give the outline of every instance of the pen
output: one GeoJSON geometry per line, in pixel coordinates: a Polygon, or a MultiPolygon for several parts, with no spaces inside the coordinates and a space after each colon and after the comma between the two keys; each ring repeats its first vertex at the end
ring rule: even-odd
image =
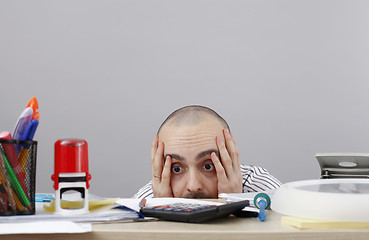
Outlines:
{"type": "MultiPolygon", "coordinates": [[[[28,103],[25,110],[22,112],[16,124],[16,126],[13,134],[13,138],[16,140],[32,140],[36,129],[38,124],[39,116],[39,108],[38,103],[36,97],[33,97],[28,103]],[[35,121],[37,122],[35,125],[35,121]]],[[[18,154],[21,146],[17,145],[16,150],[18,154]]]]}
{"type": "MultiPolygon", "coordinates": [[[[7,180],[4,180],[4,179],[2,174],[0,170],[0,180],[4,182],[4,181],[8,182],[6,184],[5,186],[3,182],[7,195],[8,197],[9,195],[9,203],[11,207],[14,211],[17,209],[22,212],[23,211],[27,210],[22,204],[19,199],[13,188],[11,188],[11,185],[6,175],[5,165],[4,164],[4,168],[6,179],[7,180]],[[14,203],[16,205],[16,209],[15,206],[13,207],[14,203]]],[[[2,156],[2,154],[0,154],[0,158],[3,159],[2,156]]]]}
{"type": "Polygon", "coordinates": [[[28,210],[32,210],[30,209],[29,209],[23,206],[16,193],[13,188],[11,190],[14,197],[15,202],[18,210],[21,212],[28,210]]]}
{"type": "Polygon", "coordinates": [[[19,154],[19,158],[18,156],[20,166],[22,171],[24,175],[26,174],[27,164],[27,160],[29,156],[29,150],[30,149],[22,148],[19,154]]]}
{"type": "Polygon", "coordinates": [[[16,204],[13,193],[11,187],[11,185],[7,176],[4,160],[2,154],[0,154],[0,171],[3,182],[3,184],[9,198],[9,202],[11,209],[15,211],[16,209],[16,204]]]}
{"type": "MultiPolygon", "coordinates": [[[[16,177],[24,191],[24,192],[28,192],[26,191],[27,189],[25,183],[25,176],[18,161],[15,149],[14,144],[10,143],[2,143],[0,146],[2,145],[4,152],[4,156],[6,156],[7,162],[8,160],[10,164],[13,169],[11,170],[15,172],[16,177]]],[[[11,135],[9,132],[5,131],[0,133],[0,139],[2,139],[11,140],[11,135]]]]}
{"type": "Polygon", "coordinates": [[[38,125],[39,124],[39,120],[35,119],[33,119],[27,126],[22,136],[19,140],[28,141],[32,141],[38,125]]]}
{"type": "MultiPolygon", "coordinates": [[[[28,141],[32,141],[38,125],[39,123],[40,122],[36,119],[33,119],[29,124],[26,129],[24,133],[24,135],[21,140],[28,141]]],[[[27,158],[28,160],[29,149],[30,145],[26,144],[22,144],[22,148],[18,156],[19,162],[23,172],[24,174],[26,170],[27,158]]]]}
{"type": "Polygon", "coordinates": [[[23,211],[27,210],[22,204],[19,199],[13,188],[11,188],[11,185],[7,176],[4,162],[3,161],[3,157],[1,153],[0,156],[0,180],[4,182],[5,189],[7,193],[7,196],[9,196],[9,203],[11,207],[14,211],[16,210],[14,204],[15,204],[17,209],[22,212],[23,211]],[[3,177],[4,175],[5,177],[5,178],[3,177]]]}
{"type": "Polygon", "coordinates": [[[15,129],[13,134],[13,138],[16,140],[20,140],[28,124],[31,122],[33,113],[33,109],[30,107],[28,107],[22,112],[16,124],[15,129]]]}
{"type": "Polygon", "coordinates": [[[5,152],[2,152],[2,156],[4,160],[5,166],[7,173],[7,175],[11,184],[21,201],[27,208],[31,209],[31,203],[28,198],[28,197],[20,184],[16,176],[7,159],[4,153],[5,152]]]}
{"type": "Polygon", "coordinates": [[[0,212],[3,213],[7,213],[8,211],[8,204],[9,206],[7,199],[7,195],[8,197],[7,191],[6,191],[2,181],[0,183],[0,212]]]}

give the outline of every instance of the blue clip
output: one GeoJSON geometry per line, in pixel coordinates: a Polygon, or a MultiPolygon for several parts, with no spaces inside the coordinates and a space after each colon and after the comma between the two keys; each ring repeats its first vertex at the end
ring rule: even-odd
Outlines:
{"type": "Polygon", "coordinates": [[[54,196],[50,194],[36,194],[35,197],[35,202],[51,202],[51,200],[55,200],[54,196]]]}

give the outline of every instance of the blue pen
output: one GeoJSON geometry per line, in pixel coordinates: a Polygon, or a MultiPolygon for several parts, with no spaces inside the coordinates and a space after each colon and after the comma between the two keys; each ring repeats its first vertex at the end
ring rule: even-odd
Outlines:
{"type": "Polygon", "coordinates": [[[27,126],[20,140],[28,141],[32,141],[35,133],[38,126],[39,122],[37,119],[33,119],[27,126]]]}
{"type": "Polygon", "coordinates": [[[32,141],[34,137],[36,131],[39,123],[39,120],[35,119],[33,119],[31,123],[31,128],[29,134],[27,138],[27,140],[32,141]]]}
{"type": "MultiPolygon", "coordinates": [[[[31,165],[27,165],[28,155],[31,144],[17,144],[16,148],[19,153],[19,162],[21,166],[23,171],[27,170],[28,172],[31,165]]],[[[39,123],[40,122],[36,119],[33,119],[28,125],[21,139],[21,140],[28,141],[32,141],[38,125],[39,123]]]]}
{"type": "MultiPolygon", "coordinates": [[[[39,121],[36,119],[35,119],[30,122],[29,122],[20,139],[18,140],[27,141],[32,141],[38,125],[39,121]]],[[[22,148],[29,149],[30,145],[28,144],[18,144],[17,143],[16,148],[17,153],[20,153],[22,148]]]]}

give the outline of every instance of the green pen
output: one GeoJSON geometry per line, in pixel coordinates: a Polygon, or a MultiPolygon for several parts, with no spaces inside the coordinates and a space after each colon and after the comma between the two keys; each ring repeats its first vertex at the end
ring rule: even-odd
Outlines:
{"type": "Polygon", "coordinates": [[[31,209],[31,203],[20,184],[16,176],[7,159],[3,151],[2,153],[7,173],[9,180],[12,186],[20,199],[25,206],[31,209]]]}

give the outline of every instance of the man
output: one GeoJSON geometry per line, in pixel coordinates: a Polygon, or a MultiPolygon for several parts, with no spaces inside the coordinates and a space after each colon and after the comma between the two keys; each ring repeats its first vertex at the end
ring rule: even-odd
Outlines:
{"type": "Polygon", "coordinates": [[[269,174],[265,169],[254,166],[240,165],[239,154],[234,138],[226,121],[213,110],[202,106],[186,106],[175,111],[162,123],[152,143],[151,154],[152,180],[135,194],[134,198],[161,197],[207,198],[218,198],[218,194],[223,193],[235,193],[263,191],[280,187],[282,183],[269,174]]]}

